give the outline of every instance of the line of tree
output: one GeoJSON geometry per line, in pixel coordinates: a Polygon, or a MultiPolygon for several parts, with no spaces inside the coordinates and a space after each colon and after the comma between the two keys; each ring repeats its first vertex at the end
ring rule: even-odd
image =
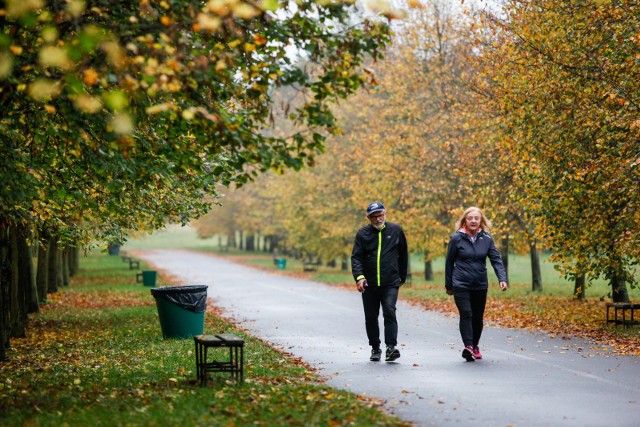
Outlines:
{"type": "Polygon", "coordinates": [[[504,255],[510,251],[531,254],[532,290],[542,290],[539,253],[543,247],[549,249],[560,273],[575,281],[574,296],[583,299],[585,286],[597,277],[610,280],[612,301],[629,301],[627,286],[636,286],[640,251],[639,218],[640,150],[637,139],[640,135],[640,62],[640,6],[624,2],[509,0],[498,11],[465,9],[434,0],[402,22],[384,62],[369,65],[376,73],[377,87],[335,107],[343,133],[332,137],[314,168],[296,174],[266,176],[252,188],[228,193],[230,204],[210,218],[204,217],[197,224],[205,236],[240,229],[251,233],[272,234],[289,247],[329,260],[348,256],[355,230],[364,223],[363,209],[371,200],[382,200],[391,212],[390,218],[405,226],[412,250],[425,254],[425,278],[430,279],[430,259],[442,255],[456,216],[468,205],[482,206],[495,225],[493,232],[504,255]],[[233,223],[220,222],[220,218],[232,218],[233,223]]]}
{"type": "Polygon", "coordinates": [[[245,183],[269,169],[299,169],[312,163],[323,149],[325,137],[336,131],[336,120],[329,105],[370,83],[371,77],[362,67],[365,58],[380,59],[390,38],[388,21],[380,14],[367,14],[348,2],[221,0],[200,1],[8,0],[0,6],[0,360],[4,359],[12,337],[24,336],[28,315],[56,289],[56,280],[35,287],[34,277],[42,278],[46,257],[63,271],[70,265],[57,254],[75,254],[96,244],[123,243],[129,230],[154,230],[171,223],[186,223],[208,211],[221,186],[245,183]],[[288,108],[287,119],[298,124],[294,133],[274,136],[267,133],[273,109],[272,93],[280,87],[294,88],[301,101],[288,108]],[[34,254],[38,254],[37,273],[31,267],[34,254]]]}

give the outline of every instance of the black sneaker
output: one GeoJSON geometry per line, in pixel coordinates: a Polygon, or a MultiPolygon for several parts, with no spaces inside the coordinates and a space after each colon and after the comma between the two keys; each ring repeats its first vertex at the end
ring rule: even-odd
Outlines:
{"type": "Polygon", "coordinates": [[[371,361],[380,361],[381,359],[382,352],[380,348],[373,348],[371,353],[370,360],[371,361]]]}
{"type": "Polygon", "coordinates": [[[398,349],[397,349],[393,346],[388,346],[386,350],[386,356],[385,361],[393,361],[399,358],[400,357],[400,353],[398,349]]]}

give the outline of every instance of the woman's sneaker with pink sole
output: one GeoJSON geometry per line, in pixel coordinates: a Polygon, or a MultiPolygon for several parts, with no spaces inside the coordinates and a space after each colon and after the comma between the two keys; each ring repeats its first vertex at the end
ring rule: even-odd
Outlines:
{"type": "Polygon", "coordinates": [[[473,355],[475,359],[481,359],[483,358],[482,354],[481,354],[478,346],[474,346],[473,349],[473,355]]]}
{"type": "Polygon", "coordinates": [[[467,346],[463,349],[462,353],[462,357],[466,359],[468,363],[469,362],[473,362],[475,359],[475,358],[473,354],[473,347],[471,346],[467,346]]]}

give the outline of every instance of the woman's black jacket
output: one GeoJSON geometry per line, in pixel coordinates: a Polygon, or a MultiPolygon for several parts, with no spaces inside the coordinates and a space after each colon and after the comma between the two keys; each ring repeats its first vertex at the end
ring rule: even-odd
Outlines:
{"type": "Polygon", "coordinates": [[[475,242],[472,242],[470,237],[460,230],[451,236],[447,252],[445,268],[445,287],[450,290],[455,288],[473,290],[481,290],[488,289],[488,282],[486,262],[488,256],[499,282],[507,281],[507,275],[499,253],[491,236],[481,229],[476,236],[475,242]]]}

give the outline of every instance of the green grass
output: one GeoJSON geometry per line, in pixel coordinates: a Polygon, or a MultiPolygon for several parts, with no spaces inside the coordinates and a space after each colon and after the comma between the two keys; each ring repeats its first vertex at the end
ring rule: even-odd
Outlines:
{"type": "Polygon", "coordinates": [[[40,313],[31,317],[26,338],[13,339],[8,361],[0,363],[0,426],[125,426],[172,426],[201,425],[240,426],[249,425],[270,426],[289,425],[293,426],[362,425],[392,426],[405,425],[399,420],[380,411],[375,404],[347,392],[327,387],[308,367],[237,329],[232,325],[208,312],[205,317],[205,333],[232,332],[245,338],[245,382],[238,385],[229,380],[227,374],[214,374],[207,387],[196,384],[194,368],[193,340],[162,339],[156,307],[150,289],[135,283],[135,273],[119,258],[100,253],[81,259],[81,271],[69,287],[50,295],[49,302],[40,313]]]}

